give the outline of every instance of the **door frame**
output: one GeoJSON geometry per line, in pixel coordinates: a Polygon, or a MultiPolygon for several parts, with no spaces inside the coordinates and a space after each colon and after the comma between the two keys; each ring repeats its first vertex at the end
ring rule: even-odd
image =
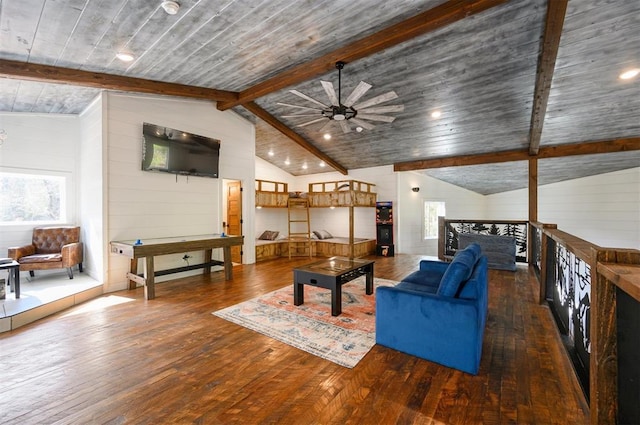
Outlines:
{"type": "MultiPolygon", "coordinates": [[[[245,236],[245,242],[241,247],[241,263],[244,264],[247,262],[246,248],[247,250],[246,239],[246,235],[245,204],[246,206],[245,188],[244,179],[224,178],[222,181],[222,212],[221,216],[222,218],[221,222],[227,223],[228,211],[227,207],[228,203],[228,186],[230,182],[239,182],[241,189],[240,195],[241,207],[240,213],[241,215],[241,221],[240,226],[241,234],[245,236]]],[[[226,233],[226,228],[222,227],[221,231],[226,233]]]]}

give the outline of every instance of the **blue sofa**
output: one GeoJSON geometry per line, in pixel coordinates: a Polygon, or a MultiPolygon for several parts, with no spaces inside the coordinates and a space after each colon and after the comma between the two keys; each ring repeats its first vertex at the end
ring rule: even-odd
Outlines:
{"type": "Polygon", "coordinates": [[[396,287],[379,287],[376,291],[376,343],[472,374],[477,374],[480,362],[488,305],[488,274],[487,259],[478,244],[474,243],[457,252],[451,263],[425,260],[420,261],[419,270],[408,275],[396,287]]]}

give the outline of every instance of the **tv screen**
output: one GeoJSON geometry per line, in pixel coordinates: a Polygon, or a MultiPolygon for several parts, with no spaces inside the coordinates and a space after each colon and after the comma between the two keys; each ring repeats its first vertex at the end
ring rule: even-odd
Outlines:
{"type": "Polygon", "coordinates": [[[218,178],[219,166],[219,160],[220,140],[202,136],[170,128],[147,123],[143,123],[142,166],[142,170],[162,172],[185,175],[218,178]]]}

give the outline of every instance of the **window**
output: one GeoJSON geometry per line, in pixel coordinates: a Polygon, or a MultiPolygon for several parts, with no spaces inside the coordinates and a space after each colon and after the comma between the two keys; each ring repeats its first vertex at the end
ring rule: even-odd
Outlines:
{"type": "Polygon", "coordinates": [[[445,202],[424,201],[424,239],[438,239],[438,216],[445,216],[445,202]]]}
{"type": "Polygon", "coordinates": [[[43,175],[0,172],[0,224],[39,223],[66,222],[66,179],[62,176],[43,175]]]}

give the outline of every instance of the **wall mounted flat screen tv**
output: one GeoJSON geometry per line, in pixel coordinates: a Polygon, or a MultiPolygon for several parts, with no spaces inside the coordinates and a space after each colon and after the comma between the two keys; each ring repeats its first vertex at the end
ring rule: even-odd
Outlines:
{"type": "Polygon", "coordinates": [[[147,123],[143,123],[142,164],[142,170],[147,171],[164,172],[183,175],[218,178],[219,168],[219,162],[220,140],[202,136],[170,128],[147,123]]]}

